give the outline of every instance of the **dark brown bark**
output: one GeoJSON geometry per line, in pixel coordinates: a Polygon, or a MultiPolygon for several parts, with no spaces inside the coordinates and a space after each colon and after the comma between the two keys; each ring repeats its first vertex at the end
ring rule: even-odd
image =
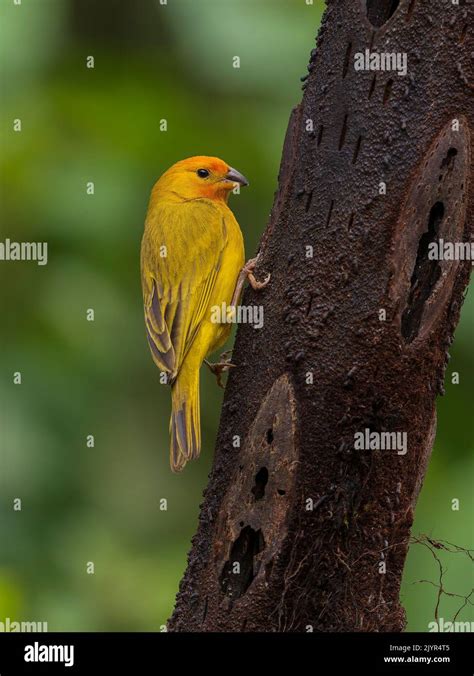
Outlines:
{"type": "Polygon", "coordinates": [[[361,631],[403,630],[406,616],[399,602],[399,590],[415,506],[436,432],[435,397],[442,391],[445,367],[470,271],[470,262],[428,260],[429,241],[470,241],[473,194],[470,140],[474,120],[469,65],[472,38],[466,31],[472,19],[472,5],[453,6],[444,0],[368,1],[367,11],[359,0],[333,0],[328,6],[311,61],[303,101],[292,113],[283,153],[278,189],[270,221],[262,240],[260,270],[272,273],[270,285],[261,293],[246,289],[244,305],[264,304],[265,328],[240,325],[232,361],[239,366],[231,372],[226,392],[213,467],[189,561],[169,626],[172,631],[361,631]],[[354,71],[354,53],[365,51],[407,53],[409,73],[354,71]],[[354,450],[354,433],[365,430],[407,433],[409,452],[354,450]],[[306,246],[314,247],[314,258],[306,258],[306,246]],[[379,194],[379,183],[386,182],[387,195],[379,194]],[[379,562],[386,562],[386,573],[380,573],[379,562]],[[240,448],[234,446],[236,434],[241,440],[240,448]]]}

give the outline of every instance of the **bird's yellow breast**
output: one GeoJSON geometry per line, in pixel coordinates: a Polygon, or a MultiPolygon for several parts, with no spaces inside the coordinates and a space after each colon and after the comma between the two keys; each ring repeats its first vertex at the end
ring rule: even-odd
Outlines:
{"type": "MultiPolygon", "coordinates": [[[[212,326],[210,343],[206,354],[215,350],[225,342],[231,330],[231,323],[216,324],[214,320],[216,316],[215,308],[225,309],[230,307],[238,276],[245,262],[245,258],[243,237],[239,226],[231,211],[227,208],[227,214],[223,217],[224,239],[226,243],[223,247],[220,268],[217,275],[215,286],[211,295],[208,311],[207,320],[212,326]]],[[[223,318],[222,310],[219,315],[223,318]]]]}

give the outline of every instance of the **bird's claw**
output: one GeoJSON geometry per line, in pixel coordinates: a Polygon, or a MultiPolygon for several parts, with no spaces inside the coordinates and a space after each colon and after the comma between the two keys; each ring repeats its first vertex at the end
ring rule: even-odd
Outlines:
{"type": "Polygon", "coordinates": [[[271,273],[268,273],[264,281],[260,281],[256,279],[253,273],[257,263],[260,255],[250,260],[244,265],[243,269],[246,274],[248,280],[250,284],[254,290],[260,290],[266,287],[269,282],[271,277],[271,273]]]}
{"type": "MultiPolygon", "coordinates": [[[[216,376],[217,385],[223,389],[225,387],[222,381],[222,374],[230,370],[230,368],[235,368],[236,365],[230,362],[225,360],[221,362],[212,363],[206,360],[203,361],[208,367],[212,373],[216,376]]],[[[223,353],[222,357],[228,353],[223,353]]],[[[231,353],[231,350],[227,351],[231,353]]]]}
{"type": "Polygon", "coordinates": [[[266,287],[269,282],[271,277],[271,273],[268,273],[264,281],[258,281],[255,277],[251,271],[247,275],[250,284],[254,290],[260,290],[266,287]]]}

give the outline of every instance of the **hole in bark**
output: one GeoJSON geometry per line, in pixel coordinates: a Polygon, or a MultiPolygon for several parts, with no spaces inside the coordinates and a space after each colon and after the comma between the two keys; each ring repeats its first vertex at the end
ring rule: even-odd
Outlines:
{"type": "Polygon", "coordinates": [[[318,148],[321,143],[323,137],[324,129],[323,125],[321,125],[319,129],[317,141],[317,144],[318,148]]]}
{"type": "Polygon", "coordinates": [[[334,203],[333,199],[330,204],[329,210],[327,218],[326,227],[328,227],[330,223],[333,209],[334,203]]]}
{"type": "Polygon", "coordinates": [[[386,84],[384,89],[383,102],[384,106],[387,103],[391,95],[393,83],[393,79],[389,79],[386,84]]]}
{"type": "Polygon", "coordinates": [[[368,97],[370,100],[372,96],[375,88],[377,76],[376,73],[375,73],[372,79],[371,85],[369,91],[368,97]]]}
{"type": "Polygon", "coordinates": [[[286,495],[286,491],[281,489],[277,489],[277,493],[281,496],[286,495]]]}
{"type": "Polygon", "coordinates": [[[402,314],[401,331],[403,336],[407,342],[413,341],[419,330],[424,306],[439,278],[441,273],[439,262],[435,260],[429,260],[428,255],[429,246],[438,236],[439,228],[444,216],[444,206],[442,202],[436,202],[430,210],[427,231],[420,237],[416,262],[411,279],[411,286],[407,306],[402,314]]]}
{"type": "Polygon", "coordinates": [[[451,147],[448,151],[440,166],[441,169],[445,169],[450,170],[452,169],[454,165],[454,161],[457,154],[457,149],[453,147],[451,147]]]}
{"type": "Polygon", "coordinates": [[[350,216],[349,222],[348,225],[348,230],[351,230],[352,227],[354,222],[354,212],[352,212],[350,216]]]}
{"type": "Polygon", "coordinates": [[[308,212],[311,206],[313,192],[312,190],[308,193],[305,206],[305,211],[308,212]]]}
{"type": "Polygon", "coordinates": [[[379,28],[390,19],[397,9],[400,3],[400,0],[366,0],[366,5],[367,17],[374,27],[379,28]]]}
{"type": "Polygon", "coordinates": [[[406,21],[409,22],[411,19],[417,0],[410,0],[410,4],[409,4],[406,17],[406,21]]]}
{"type": "Polygon", "coordinates": [[[255,477],[255,484],[253,487],[251,492],[253,493],[255,500],[259,500],[263,498],[265,494],[265,488],[268,482],[269,475],[267,467],[262,467],[258,472],[255,477]]]}
{"type": "Polygon", "coordinates": [[[352,158],[352,163],[355,164],[357,160],[361,145],[362,140],[362,136],[359,136],[354,151],[353,160],[352,158]]]}
{"type": "Polygon", "coordinates": [[[255,558],[265,547],[263,535],[260,529],[256,531],[249,526],[247,526],[240,532],[239,536],[232,546],[229,560],[225,563],[220,580],[222,593],[234,599],[238,598],[244,595],[255,577],[254,566],[255,562],[255,558]]]}
{"type": "Polygon", "coordinates": [[[272,444],[274,439],[273,430],[272,428],[268,428],[266,436],[267,442],[270,446],[272,444]]]}
{"type": "Polygon", "coordinates": [[[338,149],[341,150],[344,145],[346,136],[347,128],[347,123],[348,115],[346,114],[344,118],[343,125],[342,127],[340,136],[338,149]]]}
{"type": "Polygon", "coordinates": [[[372,31],[371,33],[371,37],[370,41],[369,50],[372,51],[376,34],[376,31],[372,31]]]}
{"type": "Polygon", "coordinates": [[[348,70],[350,57],[351,54],[352,44],[353,43],[349,42],[346,52],[344,60],[342,76],[344,79],[346,75],[348,70]]]}

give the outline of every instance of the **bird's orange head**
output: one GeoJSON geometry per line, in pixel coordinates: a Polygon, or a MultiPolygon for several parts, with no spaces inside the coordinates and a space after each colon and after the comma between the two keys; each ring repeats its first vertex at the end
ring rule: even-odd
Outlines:
{"type": "Polygon", "coordinates": [[[227,201],[230,192],[238,185],[247,186],[249,182],[242,174],[217,157],[201,156],[196,156],[178,162],[168,169],[155,184],[153,192],[162,195],[167,194],[178,199],[189,200],[206,198],[227,201]]]}

